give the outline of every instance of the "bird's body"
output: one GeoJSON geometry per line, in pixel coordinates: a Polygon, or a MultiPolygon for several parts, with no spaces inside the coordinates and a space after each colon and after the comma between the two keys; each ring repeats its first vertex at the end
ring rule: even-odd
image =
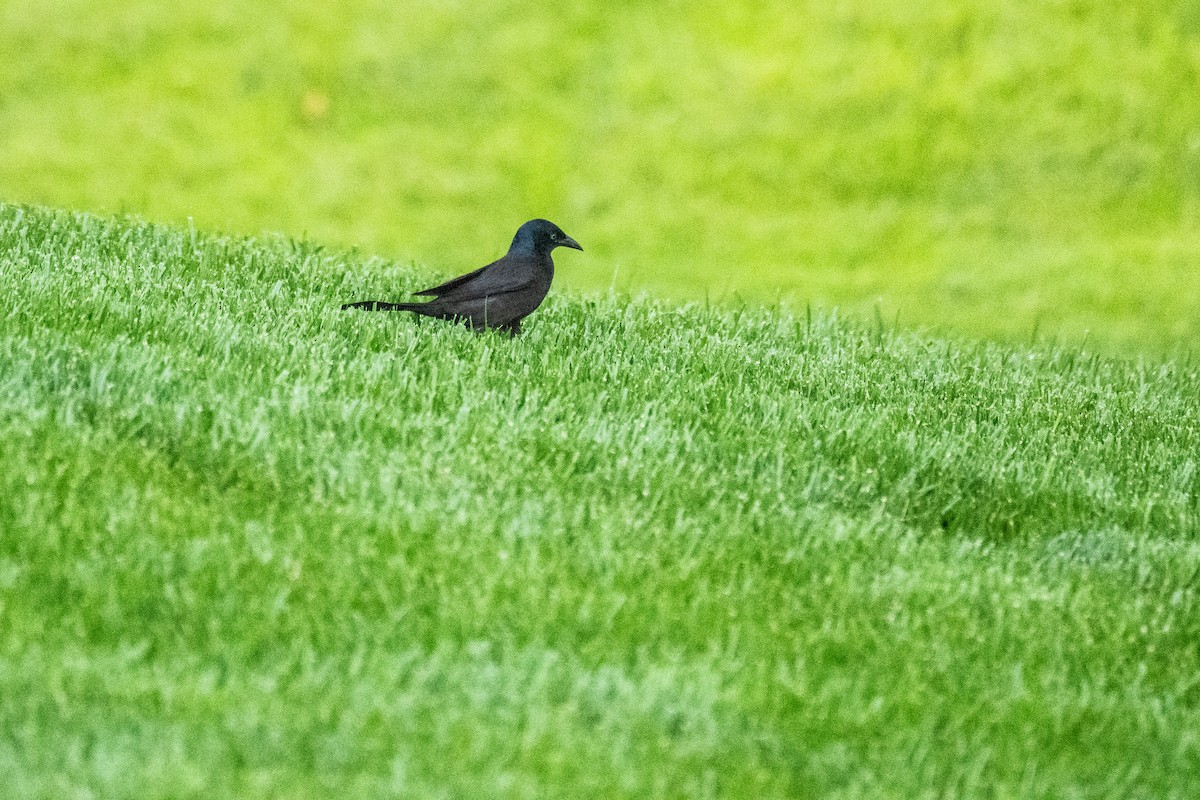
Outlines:
{"type": "Polygon", "coordinates": [[[514,335],[519,334],[521,321],[538,307],[548,292],[555,272],[551,252],[557,246],[583,249],[555,225],[545,220],[532,220],[519,227],[506,256],[472,272],[414,294],[434,298],[424,303],[395,303],[376,301],[362,301],[343,305],[342,309],[386,310],[409,311],[420,315],[461,322],[476,330],[495,329],[514,335]]]}

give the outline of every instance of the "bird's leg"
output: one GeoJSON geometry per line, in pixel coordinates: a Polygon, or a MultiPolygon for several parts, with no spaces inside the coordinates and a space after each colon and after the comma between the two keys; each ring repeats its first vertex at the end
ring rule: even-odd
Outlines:
{"type": "Polygon", "coordinates": [[[521,333],[521,321],[518,319],[504,325],[496,327],[498,330],[507,334],[511,337],[515,337],[521,333]]]}

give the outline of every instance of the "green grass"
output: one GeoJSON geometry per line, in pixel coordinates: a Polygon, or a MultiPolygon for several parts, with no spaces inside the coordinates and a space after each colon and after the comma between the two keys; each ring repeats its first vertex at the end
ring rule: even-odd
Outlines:
{"type": "Polygon", "coordinates": [[[733,296],[829,308],[922,326],[1021,340],[1035,329],[1108,349],[1164,351],[1200,337],[1200,102],[1200,8],[1194,0],[1003,2],[992,0],[854,0],[843,2],[576,3],[566,8],[498,0],[464,3],[363,0],[333,4],[304,0],[266,5],[227,0],[196,3],[18,0],[0,5],[0,199],[95,210],[132,211],[213,231],[281,230],[461,272],[499,256],[518,224],[535,215],[553,218],[589,250],[562,271],[563,286],[703,299],[733,296]]]}
{"type": "Polygon", "coordinates": [[[1193,798],[1200,795],[1200,374],[1194,361],[1120,360],[1050,343],[1024,347],[929,338],[820,315],[570,296],[558,290],[517,341],[402,316],[338,313],[340,300],[413,288],[433,273],[278,237],[244,240],[12,205],[0,207],[0,766],[6,798],[344,797],[1193,798]]]}

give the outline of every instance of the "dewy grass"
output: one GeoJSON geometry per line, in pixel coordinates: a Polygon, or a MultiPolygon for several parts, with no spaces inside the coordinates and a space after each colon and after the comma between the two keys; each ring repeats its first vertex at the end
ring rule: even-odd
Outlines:
{"type": "Polygon", "coordinates": [[[1192,798],[1200,794],[1200,541],[1200,375],[1192,361],[1119,360],[1059,346],[1018,347],[926,338],[828,317],[554,293],[516,341],[401,316],[338,313],[348,297],[401,295],[436,275],[280,237],[243,240],[27,207],[0,206],[0,768],[6,797],[493,797],[1192,798]]]}
{"type": "Polygon", "coordinates": [[[1200,107],[1200,13],[1195,0],[1028,2],[984,0],[710,0],[658,3],[381,0],[177,3],[130,0],[22,0],[0,4],[0,199],[147,216],[224,231],[282,230],[436,266],[439,274],[459,274],[500,256],[519,223],[544,216],[565,227],[588,251],[558,277],[564,287],[627,290],[688,299],[739,297],[881,314],[907,328],[928,326],[1023,340],[1033,330],[1130,352],[1194,345],[1200,335],[1200,107]]]}

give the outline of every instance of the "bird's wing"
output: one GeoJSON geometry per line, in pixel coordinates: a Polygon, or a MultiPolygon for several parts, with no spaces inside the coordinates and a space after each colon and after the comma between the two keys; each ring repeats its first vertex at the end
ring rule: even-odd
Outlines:
{"type": "Polygon", "coordinates": [[[518,291],[528,287],[534,280],[534,275],[527,270],[513,268],[503,258],[465,275],[457,277],[438,286],[414,293],[421,296],[435,296],[440,300],[468,300],[518,291]]]}
{"type": "Polygon", "coordinates": [[[455,278],[433,287],[412,293],[418,296],[439,296],[467,283],[479,276],[492,265],[490,264],[471,272],[455,278]]]}

